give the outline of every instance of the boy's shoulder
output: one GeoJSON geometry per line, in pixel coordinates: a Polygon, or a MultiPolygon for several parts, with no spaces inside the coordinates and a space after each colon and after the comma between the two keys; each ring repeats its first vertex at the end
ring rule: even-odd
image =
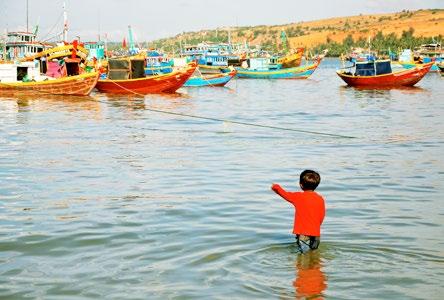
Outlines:
{"type": "Polygon", "coordinates": [[[324,198],[319,192],[315,191],[305,191],[301,193],[306,193],[306,195],[307,197],[320,198],[323,200],[324,200],[324,198]]]}

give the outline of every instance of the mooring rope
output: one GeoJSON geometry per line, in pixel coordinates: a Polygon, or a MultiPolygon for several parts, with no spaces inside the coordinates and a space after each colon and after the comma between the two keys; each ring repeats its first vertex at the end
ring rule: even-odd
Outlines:
{"type": "MultiPolygon", "coordinates": [[[[279,130],[310,134],[326,136],[339,138],[354,139],[358,137],[352,136],[344,135],[315,131],[299,129],[290,128],[277,126],[260,124],[256,123],[251,123],[242,121],[238,121],[226,119],[222,119],[218,118],[187,114],[162,110],[150,108],[145,108],[145,110],[153,112],[172,115],[191,118],[212,121],[227,123],[235,124],[253,127],[272,129],[279,130]]],[[[125,90],[134,94],[140,96],[144,97],[145,95],[136,92],[126,88],[123,86],[112,80],[109,80],[114,84],[125,90]]],[[[101,102],[103,101],[97,100],[101,102]]]]}
{"type": "Polygon", "coordinates": [[[296,132],[303,133],[319,135],[340,138],[353,139],[357,137],[351,136],[343,135],[314,131],[298,129],[282,127],[277,126],[254,123],[217,118],[213,117],[209,117],[187,114],[174,112],[155,109],[149,108],[144,109],[149,111],[166,114],[198,119],[213,121],[228,123],[242,125],[246,126],[263,128],[280,130],[296,132]]]}

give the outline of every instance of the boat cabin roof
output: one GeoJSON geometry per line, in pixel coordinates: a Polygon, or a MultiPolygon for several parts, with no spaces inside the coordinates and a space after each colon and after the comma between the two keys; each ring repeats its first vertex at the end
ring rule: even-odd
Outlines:
{"type": "Polygon", "coordinates": [[[389,60],[375,60],[377,61],[372,61],[356,62],[355,69],[355,75],[358,76],[371,76],[387,74],[392,73],[391,65],[391,61],[389,60]]]}

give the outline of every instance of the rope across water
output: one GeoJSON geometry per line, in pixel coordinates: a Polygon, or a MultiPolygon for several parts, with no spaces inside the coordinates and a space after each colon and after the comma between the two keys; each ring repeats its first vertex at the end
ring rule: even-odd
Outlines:
{"type": "MultiPolygon", "coordinates": [[[[315,131],[299,129],[289,128],[277,126],[246,122],[242,121],[238,121],[226,119],[188,114],[168,111],[150,108],[145,108],[145,110],[153,112],[184,117],[204,120],[220,122],[235,124],[246,126],[271,129],[287,131],[317,135],[339,138],[353,139],[358,137],[353,136],[337,134],[315,131]]],[[[136,92],[126,88],[120,85],[114,81],[110,81],[113,83],[123,89],[136,95],[144,97],[145,95],[136,92]]],[[[104,102],[99,100],[97,101],[104,102]]]]}

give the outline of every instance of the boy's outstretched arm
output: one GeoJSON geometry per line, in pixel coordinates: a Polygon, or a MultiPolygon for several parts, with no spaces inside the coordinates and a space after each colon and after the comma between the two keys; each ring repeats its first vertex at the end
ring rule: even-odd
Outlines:
{"type": "Polygon", "coordinates": [[[289,197],[289,193],[286,191],[278,184],[273,183],[271,187],[272,190],[279,195],[284,199],[290,202],[291,202],[289,197]]]}

